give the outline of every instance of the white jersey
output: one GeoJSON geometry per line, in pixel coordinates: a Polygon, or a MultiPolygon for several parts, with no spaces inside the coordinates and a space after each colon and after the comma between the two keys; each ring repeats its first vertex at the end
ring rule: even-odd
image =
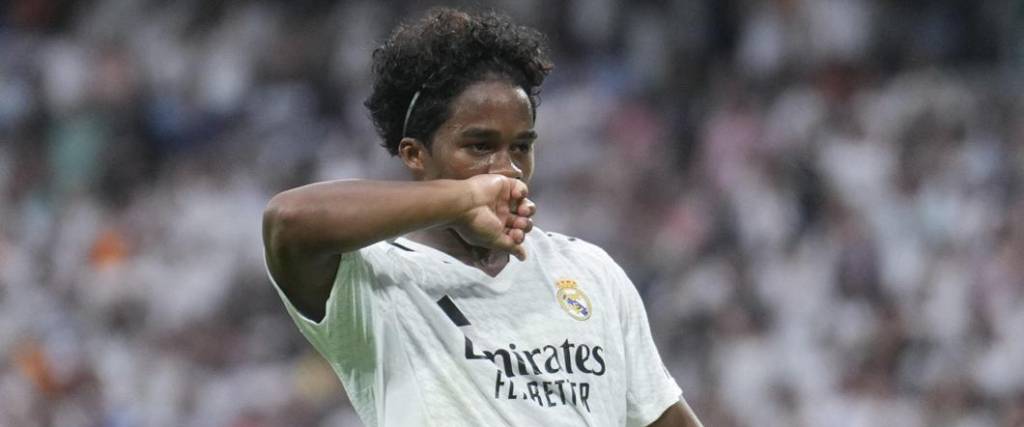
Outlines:
{"type": "Polygon", "coordinates": [[[301,331],[334,368],[358,413],[367,426],[643,426],[651,423],[680,398],[681,391],[662,364],[653,340],[640,296],[621,268],[601,249],[584,241],[534,229],[524,242],[529,258],[522,263],[513,257],[495,278],[436,249],[402,238],[377,244],[343,255],[322,321],[315,322],[301,315],[278,288],[278,293],[301,331]]]}

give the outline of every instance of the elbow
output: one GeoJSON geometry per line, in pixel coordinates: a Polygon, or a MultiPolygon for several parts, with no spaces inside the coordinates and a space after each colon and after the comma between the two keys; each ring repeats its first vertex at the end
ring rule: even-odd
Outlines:
{"type": "Polygon", "coordinates": [[[297,209],[293,208],[289,195],[285,192],[276,195],[269,201],[263,212],[262,233],[264,246],[268,254],[279,254],[283,248],[289,246],[289,236],[293,236],[296,223],[299,222],[297,209]]]}
{"type": "Polygon", "coordinates": [[[272,197],[263,211],[262,234],[265,250],[272,258],[287,257],[322,257],[342,253],[349,247],[353,230],[351,226],[351,209],[337,206],[342,204],[328,200],[330,196],[333,200],[344,199],[339,195],[328,195],[311,185],[282,192],[272,197]]]}

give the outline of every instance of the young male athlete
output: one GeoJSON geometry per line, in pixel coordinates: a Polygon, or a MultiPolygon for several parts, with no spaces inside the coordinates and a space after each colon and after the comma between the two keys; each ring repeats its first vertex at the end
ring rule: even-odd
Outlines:
{"type": "Polygon", "coordinates": [[[490,14],[477,16],[441,8],[412,25],[400,26],[374,54],[375,85],[366,104],[388,151],[400,158],[415,180],[410,182],[347,180],[318,183],[279,193],[270,201],[264,216],[264,241],[269,272],[298,328],[335,369],[360,417],[369,426],[624,426],[700,426],[657,354],[640,297],[624,272],[603,250],[581,240],[535,229],[531,219],[537,208],[528,198],[527,186],[533,171],[534,122],[539,88],[550,68],[539,33],[490,14]]]}

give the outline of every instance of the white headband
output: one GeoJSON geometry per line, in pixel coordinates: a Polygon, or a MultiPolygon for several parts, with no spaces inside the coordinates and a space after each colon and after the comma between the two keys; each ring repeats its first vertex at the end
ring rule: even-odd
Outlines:
{"type": "Polygon", "coordinates": [[[412,112],[417,101],[422,91],[416,91],[412,98],[404,118],[403,127],[402,138],[406,137],[408,123],[412,112]]]}

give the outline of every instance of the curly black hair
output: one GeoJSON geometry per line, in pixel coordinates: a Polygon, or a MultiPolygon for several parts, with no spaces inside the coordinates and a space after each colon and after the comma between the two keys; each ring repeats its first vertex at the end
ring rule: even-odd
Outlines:
{"type": "Polygon", "coordinates": [[[434,133],[450,116],[449,103],[473,82],[494,78],[505,79],[522,88],[528,94],[535,117],[542,82],[553,67],[547,56],[544,36],[534,29],[517,25],[508,18],[492,12],[474,15],[448,8],[435,8],[419,21],[399,26],[384,43],[373,52],[374,91],[365,102],[378,133],[383,139],[382,145],[393,155],[397,155],[404,128],[407,136],[420,140],[429,147],[434,133]],[[406,113],[417,90],[420,94],[406,125],[406,113]]]}

